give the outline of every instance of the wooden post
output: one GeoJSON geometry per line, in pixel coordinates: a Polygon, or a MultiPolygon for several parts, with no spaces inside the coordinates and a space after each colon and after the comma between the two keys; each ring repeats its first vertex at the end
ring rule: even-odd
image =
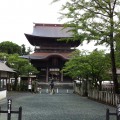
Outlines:
{"type": "Polygon", "coordinates": [[[8,108],[5,112],[3,109],[2,111],[0,106],[0,114],[1,116],[1,113],[7,113],[7,120],[11,120],[11,114],[18,114],[18,120],[22,120],[22,106],[21,108],[20,106],[18,111],[12,111],[11,108],[12,100],[8,99],[8,108]]]}
{"type": "Polygon", "coordinates": [[[67,88],[67,92],[68,94],[68,90],[67,88]]]}
{"type": "Polygon", "coordinates": [[[49,70],[47,66],[46,71],[46,82],[50,81],[48,80],[49,78],[49,70]]]}
{"type": "Polygon", "coordinates": [[[61,82],[63,82],[63,70],[61,73],[61,82]]]}
{"type": "Polygon", "coordinates": [[[22,107],[19,107],[19,111],[18,120],[22,120],[22,107]]]}
{"type": "Polygon", "coordinates": [[[116,112],[117,116],[117,120],[120,120],[120,104],[119,105],[118,103],[116,112]]]}
{"type": "Polygon", "coordinates": [[[106,120],[109,120],[109,109],[106,109],[106,120]]]}
{"type": "Polygon", "coordinates": [[[57,87],[57,92],[55,93],[58,93],[58,89],[57,87]]]}
{"type": "Polygon", "coordinates": [[[11,108],[12,100],[8,99],[8,109],[7,120],[11,120],[11,108]]]}

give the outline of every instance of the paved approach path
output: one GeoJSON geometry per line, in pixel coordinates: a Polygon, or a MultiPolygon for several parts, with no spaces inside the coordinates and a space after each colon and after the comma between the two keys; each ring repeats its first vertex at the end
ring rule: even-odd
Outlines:
{"type": "MultiPolygon", "coordinates": [[[[57,93],[53,95],[47,94],[45,92],[41,94],[23,93],[12,92],[8,93],[9,97],[7,98],[12,98],[12,109],[14,110],[18,110],[18,109],[21,105],[23,109],[23,113],[22,120],[105,120],[106,108],[108,108],[111,110],[109,111],[115,112],[115,108],[99,103],[96,102],[86,98],[87,97],[81,97],[78,95],[72,93],[72,91],[68,91],[70,92],[67,95],[66,90],[62,90],[62,92],[57,94],[57,93]],[[13,97],[10,97],[11,96],[13,97]]],[[[0,103],[0,105],[2,108],[2,110],[6,110],[7,105],[5,104],[7,103],[0,103]]],[[[7,120],[5,114],[1,114],[0,116],[0,120],[7,120]]],[[[17,115],[12,115],[12,120],[16,120],[17,115]]],[[[111,119],[109,120],[116,120],[115,117],[111,117],[111,119]]]]}

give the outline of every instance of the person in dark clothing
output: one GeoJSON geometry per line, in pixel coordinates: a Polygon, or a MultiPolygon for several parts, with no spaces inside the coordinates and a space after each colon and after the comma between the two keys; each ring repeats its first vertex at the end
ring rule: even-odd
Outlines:
{"type": "Polygon", "coordinates": [[[52,80],[50,84],[50,93],[53,94],[54,92],[54,81],[52,80]]]}

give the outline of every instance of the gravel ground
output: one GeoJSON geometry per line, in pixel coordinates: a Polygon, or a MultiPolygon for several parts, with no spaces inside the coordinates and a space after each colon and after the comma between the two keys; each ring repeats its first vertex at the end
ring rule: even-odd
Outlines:
{"type": "MultiPolygon", "coordinates": [[[[43,90],[41,94],[28,93],[22,92],[24,93],[16,92],[8,92],[8,99],[12,99],[12,110],[18,110],[18,109],[21,105],[23,110],[22,115],[22,120],[105,120],[106,118],[105,113],[106,115],[106,109],[109,108],[110,110],[110,112],[115,112],[116,109],[114,107],[110,107],[110,106],[95,102],[95,101],[90,100],[85,97],[80,97],[79,95],[73,94],[73,91],[71,90],[67,93],[65,89],[61,89],[58,93],[51,95],[47,93],[46,94],[46,90],[43,90]]],[[[0,102],[0,107],[1,105],[2,110],[6,110],[7,106],[6,101],[2,102],[0,102]]],[[[0,120],[7,120],[6,114],[1,114],[0,116],[0,120]]],[[[17,120],[17,115],[15,114],[12,115],[12,120],[17,120]]],[[[112,116],[111,115],[110,120],[116,120],[114,116],[112,116]]]]}

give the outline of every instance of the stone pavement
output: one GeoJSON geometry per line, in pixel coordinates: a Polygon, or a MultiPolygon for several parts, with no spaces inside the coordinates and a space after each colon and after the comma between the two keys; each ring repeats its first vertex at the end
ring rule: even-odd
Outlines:
{"type": "MultiPolygon", "coordinates": [[[[23,109],[23,113],[22,120],[105,120],[106,108],[108,108],[111,110],[109,111],[115,112],[116,109],[114,107],[110,107],[110,106],[95,102],[95,101],[90,100],[85,97],[80,97],[79,95],[73,94],[73,90],[69,90],[69,94],[68,92],[67,94],[65,89],[63,90],[59,90],[59,93],[57,93],[53,95],[47,94],[45,90],[40,94],[29,93],[25,93],[9,92],[8,95],[8,99],[11,98],[12,100],[12,109],[14,110],[18,110],[18,109],[21,105],[23,109]]],[[[2,110],[6,110],[7,105],[6,105],[5,101],[4,103],[0,103],[2,110]]],[[[1,114],[0,116],[0,120],[7,120],[7,118],[5,114],[1,114]]],[[[15,115],[12,115],[12,120],[17,120],[17,115],[13,114],[15,115]]],[[[109,120],[116,120],[115,117],[111,117],[111,119],[109,120]]]]}

